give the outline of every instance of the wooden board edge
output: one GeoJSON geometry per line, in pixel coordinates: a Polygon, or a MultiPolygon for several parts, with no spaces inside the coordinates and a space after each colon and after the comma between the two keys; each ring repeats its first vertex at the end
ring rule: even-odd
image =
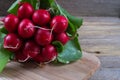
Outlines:
{"type": "Polygon", "coordinates": [[[88,74],[83,80],[88,80],[99,68],[101,64],[101,63],[98,57],[97,57],[93,54],[88,53],[84,51],[83,52],[83,58],[88,58],[88,60],[94,59],[96,64],[96,67],[95,65],[94,69],[91,70],[88,74]],[[90,58],[87,56],[92,56],[90,58]]]}

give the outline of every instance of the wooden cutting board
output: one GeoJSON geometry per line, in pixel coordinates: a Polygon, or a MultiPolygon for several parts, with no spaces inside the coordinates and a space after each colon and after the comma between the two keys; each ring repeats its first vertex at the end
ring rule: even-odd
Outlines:
{"type": "Polygon", "coordinates": [[[9,63],[5,69],[0,75],[0,80],[86,80],[91,77],[94,73],[99,67],[100,66],[100,62],[98,58],[95,56],[91,54],[89,54],[85,52],[83,52],[83,56],[81,60],[79,60],[76,62],[66,65],[54,65],[50,64],[45,66],[42,68],[41,69],[38,65],[30,63],[24,64],[22,64],[14,62],[9,63]]]}

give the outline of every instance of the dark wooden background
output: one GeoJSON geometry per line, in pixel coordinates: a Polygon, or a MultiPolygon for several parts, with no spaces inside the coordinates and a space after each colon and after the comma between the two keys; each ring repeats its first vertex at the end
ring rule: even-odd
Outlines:
{"type": "MultiPolygon", "coordinates": [[[[72,14],[78,16],[113,16],[117,17],[120,16],[120,0],[58,0],[59,3],[72,14]]],[[[8,8],[15,0],[0,0],[0,16],[3,16],[7,14],[6,11],[8,8]]]]}

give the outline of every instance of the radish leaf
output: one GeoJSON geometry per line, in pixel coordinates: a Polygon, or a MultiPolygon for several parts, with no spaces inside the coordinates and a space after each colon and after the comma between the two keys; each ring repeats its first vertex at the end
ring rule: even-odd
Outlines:
{"type": "Polygon", "coordinates": [[[79,42],[78,41],[77,37],[73,38],[75,39],[69,41],[64,47],[64,50],[60,53],[59,53],[57,58],[58,60],[58,62],[65,63],[66,64],[72,62],[73,62],[80,59],[82,57],[82,53],[79,42]]]}
{"type": "Polygon", "coordinates": [[[12,53],[3,48],[3,39],[5,35],[6,34],[4,34],[0,32],[0,72],[2,72],[2,71],[8,62],[10,58],[11,54],[12,53]]]}

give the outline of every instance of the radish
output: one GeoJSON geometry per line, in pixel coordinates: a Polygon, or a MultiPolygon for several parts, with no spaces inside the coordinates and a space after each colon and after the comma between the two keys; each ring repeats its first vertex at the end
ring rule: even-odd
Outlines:
{"type": "Polygon", "coordinates": [[[15,32],[17,29],[19,22],[19,21],[18,17],[12,14],[9,14],[9,15],[5,17],[3,21],[4,23],[4,25],[8,32],[15,32]]]}
{"type": "Polygon", "coordinates": [[[69,37],[64,31],[63,33],[57,34],[55,38],[55,40],[59,41],[64,45],[69,41],[69,37]]]}
{"type": "Polygon", "coordinates": [[[14,52],[18,50],[19,50],[22,45],[22,41],[21,40],[16,34],[10,33],[11,34],[7,34],[4,39],[4,43],[3,46],[4,48],[10,50],[8,51],[14,52]]]}
{"type": "Polygon", "coordinates": [[[35,32],[35,28],[32,22],[28,19],[23,19],[20,23],[18,27],[18,31],[19,35],[23,38],[29,38],[33,36],[35,32]]]}
{"type": "Polygon", "coordinates": [[[45,61],[44,57],[40,54],[37,55],[37,56],[33,58],[34,61],[38,63],[44,63],[45,61]]]}
{"type": "Polygon", "coordinates": [[[51,43],[52,39],[52,37],[53,37],[51,32],[45,28],[43,29],[41,28],[40,30],[39,28],[35,36],[35,40],[39,45],[44,46],[45,46],[51,43]]]}
{"type": "Polygon", "coordinates": [[[36,10],[33,15],[32,18],[33,22],[38,25],[40,26],[44,26],[48,24],[46,23],[49,23],[50,19],[51,19],[50,14],[47,10],[41,9],[37,10],[36,10]]]}
{"type": "Polygon", "coordinates": [[[29,60],[30,58],[30,56],[25,54],[24,55],[21,49],[19,52],[18,50],[15,54],[15,60],[17,60],[19,62],[25,62],[29,60]]]}
{"type": "Polygon", "coordinates": [[[56,48],[52,45],[49,45],[45,46],[42,50],[42,55],[46,62],[48,62],[52,61],[56,59],[58,52],[57,54],[56,48]]]}
{"type": "Polygon", "coordinates": [[[50,27],[53,28],[54,27],[53,31],[56,33],[61,33],[65,31],[66,31],[66,30],[68,26],[68,22],[67,18],[63,17],[65,16],[58,15],[60,16],[56,16],[52,19],[50,27]]]}
{"type": "Polygon", "coordinates": [[[31,18],[33,13],[34,13],[34,9],[31,4],[30,4],[26,2],[24,3],[22,3],[18,9],[18,10],[17,14],[20,19],[29,18],[31,18]]]}
{"type": "Polygon", "coordinates": [[[54,46],[50,45],[45,46],[42,50],[42,53],[37,55],[37,56],[33,58],[34,60],[35,61],[39,63],[48,63],[55,60],[57,56],[58,53],[57,52],[54,46]]]}
{"type": "Polygon", "coordinates": [[[27,42],[26,42],[24,47],[23,52],[25,55],[29,55],[32,59],[33,58],[40,53],[40,47],[33,41],[29,41],[27,42]]]}

